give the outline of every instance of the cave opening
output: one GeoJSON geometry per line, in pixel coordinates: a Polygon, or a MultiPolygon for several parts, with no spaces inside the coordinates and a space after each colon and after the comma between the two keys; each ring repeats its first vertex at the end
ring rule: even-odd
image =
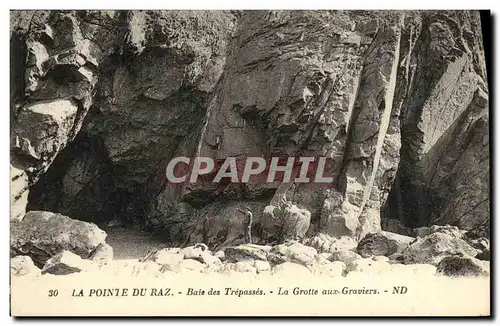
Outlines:
{"type": "Polygon", "coordinates": [[[82,131],[77,136],[73,142],[60,152],[46,173],[31,187],[28,199],[27,210],[43,210],[55,212],[80,220],[94,223],[99,226],[105,228],[111,223],[118,223],[126,225],[140,225],[144,205],[141,196],[137,195],[140,191],[138,186],[125,189],[118,187],[113,166],[109,159],[101,139],[95,136],[90,136],[82,131]]]}
{"type": "Polygon", "coordinates": [[[156,248],[166,246],[167,241],[158,234],[146,228],[144,218],[147,206],[147,199],[143,185],[136,183],[127,183],[128,187],[123,187],[116,169],[109,159],[102,140],[97,136],[90,136],[82,130],[74,140],[63,150],[59,154],[47,171],[30,189],[28,197],[27,211],[40,210],[63,214],[73,219],[93,223],[107,233],[106,241],[114,250],[114,259],[140,259],[156,248]]]}

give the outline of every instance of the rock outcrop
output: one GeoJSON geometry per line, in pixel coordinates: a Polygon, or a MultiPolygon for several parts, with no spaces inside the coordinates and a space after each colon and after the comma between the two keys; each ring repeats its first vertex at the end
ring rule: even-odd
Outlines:
{"type": "Polygon", "coordinates": [[[375,233],[371,233],[366,236],[358,243],[357,252],[363,257],[379,256],[382,255],[389,256],[397,252],[398,248],[398,244],[395,240],[387,238],[379,234],[375,233]]]}
{"type": "Polygon", "coordinates": [[[32,276],[37,276],[41,275],[41,271],[34,263],[32,259],[28,256],[18,256],[11,258],[10,264],[11,276],[23,276],[27,275],[32,276]]]}
{"type": "MultiPolygon", "coordinates": [[[[472,238],[489,238],[489,145],[488,86],[479,12],[469,11],[84,11],[11,11],[11,219],[12,234],[17,234],[12,246],[22,254],[30,253],[36,264],[44,264],[55,252],[43,245],[47,223],[33,220],[39,213],[25,211],[51,211],[101,225],[114,220],[148,229],[178,248],[204,242],[213,251],[235,248],[246,241],[247,224],[237,208],[246,207],[253,213],[252,241],[258,245],[278,244],[289,240],[308,241],[321,233],[312,246],[323,253],[354,249],[367,234],[380,234],[382,227],[392,225],[391,230],[410,236],[409,229],[447,224],[477,233],[472,238]],[[278,157],[285,162],[290,157],[326,158],[325,170],[331,179],[321,183],[296,183],[296,170],[290,182],[222,182],[171,183],[165,177],[166,166],[172,157],[211,157],[218,169],[227,157],[235,157],[238,165],[247,157],[278,157]],[[352,238],[353,247],[337,248],[330,239],[352,238]]],[[[428,262],[412,250],[433,250],[432,239],[453,246],[453,252],[473,253],[463,244],[434,232],[409,245],[408,254],[416,262],[428,262]]],[[[85,225],[84,239],[72,248],[62,239],[56,250],[69,250],[85,258],[104,238],[87,244],[89,229],[85,225]]],[[[196,270],[204,261],[196,257],[183,268],[196,270]]],[[[387,255],[402,249],[389,245],[385,250],[370,253],[387,255]]]]}
{"type": "Polygon", "coordinates": [[[29,255],[38,266],[43,266],[49,258],[64,250],[71,252],[85,259],[100,245],[105,243],[106,233],[93,224],[81,221],[75,220],[63,215],[49,212],[37,211],[32,211],[27,213],[23,220],[19,222],[11,222],[10,227],[10,250],[16,255],[29,255]]]}
{"type": "Polygon", "coordinates": [[[478,251],[472,247],[465,241],[447,234],[436,232],[422,238],[417,238],[417,240],[411,243],[402,253],[404,256],[404,260],[408,263],[420,263],[436,265],[443,259],[448,256],[475,257],[478,253],[478,251]]]}
{"type": "Polygon", "coordinates": [[[405,225],[413,228],[433,224],[452,224],[464,229],[480,228],[483,237],[489,233],[489,164],[488,91],[483,47],[478,27],[480,23],[476,13],[463,12],[437,12],[422,16],[419,23],[410,25],[405,47],[409,49],[404,62],[406,84],[405,88],[404,111],[401,120],[401,139],[400,164],[389,202],[387,215],[393,218],[398,217],[405,225]]]}

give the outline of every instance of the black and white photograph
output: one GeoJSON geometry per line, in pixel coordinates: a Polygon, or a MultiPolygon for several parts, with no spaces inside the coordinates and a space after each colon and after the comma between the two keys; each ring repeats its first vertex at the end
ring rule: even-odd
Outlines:
{"type": "Polygon", "coordinates": [[[10,10],[10,155],[10,265],[10,315],[16,316],[490,316],[491,165],[490,116],[492,110],[489,87],[491,80],[492,17],[490,10],[239,10],[158,10],[10,10]]]}

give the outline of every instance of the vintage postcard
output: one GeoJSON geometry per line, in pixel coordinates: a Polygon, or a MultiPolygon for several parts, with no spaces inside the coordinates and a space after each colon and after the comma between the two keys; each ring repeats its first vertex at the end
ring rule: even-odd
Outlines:
{"type": "Polygon", "coordinates": [[[461,10],[396,11],[392,10],[11,10],[10,15],[10,315],[16,316],[490,316],[490,157],[489,118],[490,12],[461,10]]]}

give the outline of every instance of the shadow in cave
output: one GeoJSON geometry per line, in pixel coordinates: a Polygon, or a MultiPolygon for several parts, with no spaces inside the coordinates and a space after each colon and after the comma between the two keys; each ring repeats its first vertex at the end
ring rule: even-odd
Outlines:
{"type": "Polygon", "coordinates": [[[143,217],[145,213],[145,199],[140,185],[133,185],[128,188],[119,188],[114,167],[110,161],[101,139],[97,137],[90,137],[82,131],[72,143],[59,154],[46,173],[41,176],[40,180],[31,187],[28,199],[27,211],[40,210],[60,213],[74,219],[95,223],[108,234],[106,242],[114,248],[114,259],[137,259],[145,256],[152,250],[166,247],[165,242],[154,234],[143,230],[143,217]]]}
{"type": "Polygon", "coordinates": [[[55,212],[67,215],[71,218],[94,223],[101,227],[105,227],[110,221],[117,220],[122,224],[130,224],[137,222],[137,218],[132,219],[131,216],[140,216],[140,209],[131,209],[132,206],[140,207],[141,197],[132,195],[138,189],[121,189],[117,187],[114,171],[101,139],[97,137],[90,137],[85,133],[81,132],[72,143],[59,154],[48,170],[31,188],[28,199],[28,210],[43,210],[55,212]]]}
{"type": "Polygon", "coordinates": [[[398,170],[387,200],[381,211],[381,217],[385,220],[397,220],[402,227],[416,228],[428,225],[430,214],[429,215],[430,204],[429,199],[426,193],[425,187],[415,184],[415,176],[412,177],[404,174],[401,170],[398,170]]]}

